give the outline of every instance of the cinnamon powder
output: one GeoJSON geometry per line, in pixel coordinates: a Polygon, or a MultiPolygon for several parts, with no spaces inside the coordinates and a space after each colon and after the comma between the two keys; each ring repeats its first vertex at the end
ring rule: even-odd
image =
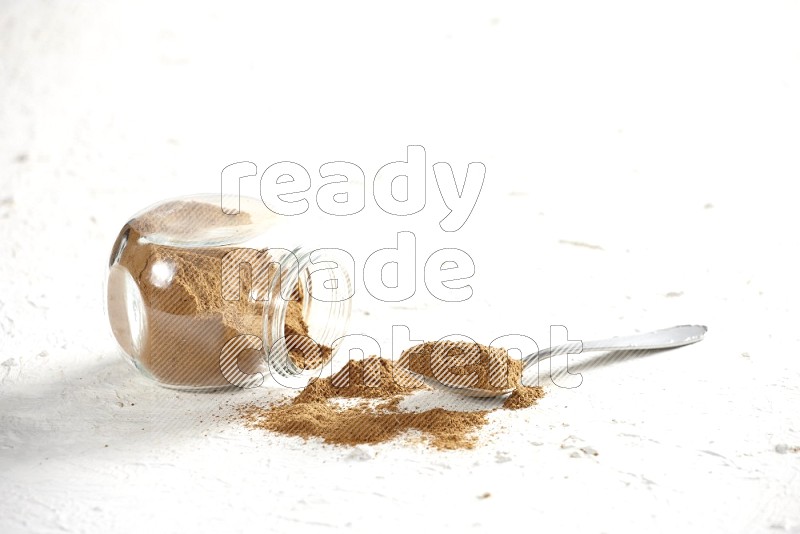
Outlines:
{"type": "Polygon", "coordinates": [[[400,364],[413,372],[436,379],[445,385],[453,387],[468,387],[494,391],[513,389],[502,408],[514,410],[526,408],[535,405],[538,400],[544,396],[544,390],[538,386],[527,386],[522,383],[523,366],[522,361],[509,357],[505,348],[489,347],[475,343],[455,341],[424,342],[401,353],[400,364]]]}
{"type": "Polygon", "coordinates": [[[520,361],[508,357],[505,349],[485,346],[475,343],[453,341],[424,342],[402,352],[400,361],[405,363],[411,371],[436,379],[445,385],[456,387],[469,387],[495,391],[519,387],[521,383],[522,365],[520,361]]]}
{"type": "Polygon", "coordinates": [[[286,338],[289,357],[299,369],[317,369],[329,361],[332,354],[331,347],[324,345],[314,346],[307,338],[310,329],[304,319],[303,312],[304,296],[299,284],[288,303],[285,318],[284,334],[286,338]],[[299,339],[292,336],[300,336],[299,339]]]}
{"type": "Polygon", "coordinates": [[[240,408],[240,416],[248,427],[261,429],[304,438],[319,438],[328,443],[344,445],[371,444],[392,440],[410,431],[418,431],[434,448],[445,449],[473,448],[477,442],[477,431],[489,422],[487,416],[492,410],[455,411],[438,408],[419,412],[402,411],[399,406],[402,400],[425,386],[406,370],[430,369],[430,357],[425,364],[425,356],[442,349],[452,351],[456,369],[466,367],[490,384],[492,360],[504,361],[505,367],[512,370],[506,380],[516,388],[503,404],[502,409],[518,410],[534,405],[545,393],[540,386],[529,387],[521,384],[521,363],[506,356],[504,351],[481,346],[471,347],[455,342],[439,342],[419,345],[404,352],[397,366],[388,360],[372,356],[361,361],[352,361],[329,378],[311,380],[305,389],[287,403],[268,407],[252,404],[240,408]],[[466,365],[456,365],[464,362],[464,354],[471,354],[474,349],[484,358],[470,356],[466,365]],[[356,401],[355,405],[341,405],[337,399],[356,401]]]}
{"type": "Polygon", "coordinates": [[[412,371],[436,379],[445,385],[453,387],[469,387],[495,391],[514,389],[502,406],[507,409],[520,409],[532,406],[544,395],[543,388],[536,386],[527,386],[522,383],[522,361],[508,357],[506,349],[465,342],[447,341],[421,343],[403,352],[400,361],[412,371]]]}
{"type": "Polygon", "coordinates": [[[396,404],[406,395],[424,386],[409,376],[403,377],[400,372],[390,361],[372,356],[362,361],[351,361],[341,370],[329,378],[311,380],[308,386],[288,404],[264,408],[256,404],[246,405],[239,410],[247,426],[304,438],[320,438],[329,443],[344,445],[371,444],[388,441],[410,430],[416,430],[429,439],[432,446],[442,449],[473,448],[477,439],[473,432],[486,423],[488,411],[458,412],[439,408],[420,412],[402,412],[396,404]],[[341,406],[332,401],[336,398],[360,400],[353,406],[341,406]],[[369,401],[382,400],[386,402],[374,405],[369,401]],[[370,385],[370,374],[375,385],[370,385]]]}

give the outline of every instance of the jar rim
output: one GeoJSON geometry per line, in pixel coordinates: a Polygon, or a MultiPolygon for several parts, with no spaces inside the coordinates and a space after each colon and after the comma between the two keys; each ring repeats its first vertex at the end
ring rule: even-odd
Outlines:
{"type": "Polygon", "coordinates": [[[336,287],[326,287],[322,289],[330,294],[328,299],[319,299],[314,296],[315,290],[310,287],[311,265],[327,260],[322,249],[312,250],[301,246],[282,256],[278,262],[279,270],[273,278],[268,291],[268,305],[263,318],[263,329],[264,351],[269,370],[285,377],[297,376],[309,378],[319,376],[322,369],[332,361],[336,355],[340,344],[347,331],[351,313],[352,282],[347,270],[340,266],[318,269],[313,272],[329,271],[339,283],[336,287]],[[306,369],[298,366],[290,356],[285,337],[286,316],[288,309],[288,300],[284,299],[284,295],[290,295],[299,284],[305,298],[303,300],[303,315],[305,319],[311,315],[310,311],[313,306],[317,316],[325,319],[324,327],[317,337],[307,336],[318,345],[325,345],[331,348],[330,356],[318,367],[306,369]]]}

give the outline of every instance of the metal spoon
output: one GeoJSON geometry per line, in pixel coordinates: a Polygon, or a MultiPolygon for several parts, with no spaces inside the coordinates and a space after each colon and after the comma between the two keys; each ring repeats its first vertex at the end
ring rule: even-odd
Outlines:
{"type": "MultiPolygon", "coordinates": [[[[695,343],[702,340],[708,327],[700,325],[681,325],[646,333],[585,342],[580,341],[567,343],[533,353],[522,359],[523,371],[536,361],[540,361],[557,355],[567,353],[574,354],[595,351],[641,351],[674,348],[695,343]]],[[[435,378],[408,371],[432,388],[450,391],[457,394],[474,397],[495,397],[508,395],[513,389],[492,390],[462,386],[457,387],[444,384],[435,378]]]]}

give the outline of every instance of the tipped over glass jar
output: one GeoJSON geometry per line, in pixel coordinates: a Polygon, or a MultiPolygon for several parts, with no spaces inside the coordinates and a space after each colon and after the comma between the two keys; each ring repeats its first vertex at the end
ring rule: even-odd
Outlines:
{"type": "Polygon", "coordinates": [[[352,282],[348,263],[335,255],[335,249],[312,249],[293,228],[292,222],[271,213],[259,200],[243,197],[237,199],[240,208],[236,214],[223,213],[220,195],[195,195],[160,202],[134,215],[121,229],[110,254],[105,289],[106,312],[115,338],[131,363],[140,371],[163,386],[196,390],[259,386],[267,373],[287,377],[315,377],[336,352],[338,339],[345,335],[351,311],[352,282]]]}

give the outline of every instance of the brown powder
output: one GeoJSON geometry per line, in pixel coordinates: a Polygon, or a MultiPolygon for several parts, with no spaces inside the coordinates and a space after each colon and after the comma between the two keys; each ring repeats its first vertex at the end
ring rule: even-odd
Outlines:
{"type": "MultiPolygon", "coordinates": [[[[183,387],[225,387],[231,385],[221,371],[220,353],[227,342],[242,333],[262,337],[264,303],[243,296],[250,294],[251,276],[248,269],[241,270],[240,300],[225,300],[222,296],[222,262],[230,247],[185,247],[156,244],[151,237],[155,234],[180,240],[188,238],[199,228],[213,229],[250,224],[250,216],[245,212],[227,216],[218,206],[196,201],[177,201],[164,204],[138,218],[131,220],[122,230],[111,256],[119,256],[109,275],[108,306],[112,329],[123,348],[137,359],[137,364],[162,384],[183,387]],[[140,318],[142,335],[132,331],[123,296],[130,284],[129,279],[136,285],[144,312],[140,318]]],[[[233,350],[222,358],[222,364],[232,364],[237,355],[239,370],[250,375],[263,368],[263,352],[247,348],[240,352],[233,350]]],[[[309,330],[302,317],[302,301],[289,301],[287,306],[285,335],[296,334],[307,335],[309,330]]],[[[323,348],[323,357],[312,362],[304,362],[301,348],[293,347],[289,354],[307,367],[323,364],[330,355],[330,348],[323,348]]],[[[302,292],[294,296],[302,299],[302,292]]]]}
{"type": "MultiPolygon", "coordinates": [[[[395,366],[391,361],[372,356],[361,361],[352,361],[329,378],[311,380],[306,388],[288,403],[267,407],[251,404],[240,408],[240,415],[247,426],[303,438],[319,438],[328,443],[344,445],[371,444],[392,440],[409,431],[419,431],[433,447],[441,449],[473,448],[477,441],[476,431],[488,422],[487,416],[491,410],[453,411],[439,408],[418,412],[405,412],[400,410],[399,403],[408,395],[424,387],[407,369],[402,362],[395,366]],[[343,406],[335,401],[338,397],[357,401],[355,405],[343,406]]],[[[505,401],[502,408],[516,410],[534,405],[545,394],[541,387],[527,387],[520,384],[521,372],[517,371],[507,381],[516,385],[516,389],[505,401]]],[[[414,347],[403,354],[408,357],[413,356],[417,372],[424,367],[424,355],[437,350],[436,343],[426,343],[424,348],[414,347]]],[[[497,351],[478,345],[478,350],[492,355],[496,359],[507,358],[506,367],[513,368],[514,361],[505,357],[505,351],[497,351]]],[[[478,370],[469,367],[479,375],[488,378],[491,374],[488,369],[478,370]]],[[[459,345],[446,345],[448,349],[467,348],[459,345]]],[[[471,355],[467,365],[476,366],[471,355]]],[[[490,367],[490,359],[483,362],[490,367]]]]}
{"type": "Polygon", "coordinates": [[[319,345],[318,350],[307,339],[297,339],[289,336],[308,336],[309,329],[303,315],[304,296],[299,286],[293,291],[292,300],[288,301],[285,319],[284,335],[287,339],[287,347],[289,351],[289,357],[299,369],[317,369],[323,365],[330,359],[332,352],[331,346],[319,345]]]}
{"type": "Polygon", "coordinates": [[[372,356],[360,361],[351,361],[329,378],[323,379],[312,379],[306,387],[298,396],[297,401],[302,402],[311,402],[338,397],[343,398],[382,399],[395,398],[425,387],[423,383],[405,370],[396,366],[388,360],[372,356]]]}
{"type": "Polygon", "coordinates": [[[455,387],[470,387],[496,391],[519,387],[521,383],[522,363],[518,360],[508,357],[505,349],[484,346],[476,343],[448,341],[422,343],[402,352],[400,362],[416,373],[435,378],[444,385],[455,387]]]}
{"type": "Polygon", "coordinates": [[[504,401],[503,408],[514,410],[526,408],[535,405],[538,400],[544,396],[544,390],[538,386],[526,386],[522,384],[522,361],[508,357],[506,349],[485,346],[470,342],[441,341],[421,343],[401,353],[401,364],[416,373],[435,378],[444,384],[456,387],[471,387],[497,391],[513,388],[511,395],[504,401]]]}
{"type": "Polygon", "coordinates": [[[389,361],[372,356],[362,361],[351,361],[341,370],[329,378],[311,380],[308,386],[288,404],[266,408],[253,404],[242,407],[239,413],[248,426],[304,438],[319,438],[328,443],[345,445],[372,444],[391,440],[410,430],[419,431],[434,447],[442,449],[472,448],[477,440],[474,431],[486,424],[488,411],[459,412],[437,408],[420,412],[401,412],[396,404],[406,395],[423,386],[389,361]],[[361,400],[355,406],[343,407],[331,401],[337,397],[361,400]],[[388,401],[372,407],[368,399],[384,399],[388,401]]]}
{"type": "Polygon", "coordinates": [[[328,443],[344,445],[373,444],[388,441],[410,430],[417,430],[429,439],[432,446],[441,449],[473,448],[477,439],[471,433],[486,423],[486,412],[458,412],[441,409],[430,410],[423,412],[381,412],[362,406],[343,409],[328,403],[313,403],[309,404],[292,404],[267,410],[253,406],[247,407],[243,412],[243,417],[254,427],[303,438],[318,437],[328,443]]]}
{"type": "Polygon", "coordinates": [[[518,386],[505,401],[503,405],[504,408],[512,410],[527,408],[536,404],[538,400],[544,396],[544,390],[539,386],[518,386]]]}

